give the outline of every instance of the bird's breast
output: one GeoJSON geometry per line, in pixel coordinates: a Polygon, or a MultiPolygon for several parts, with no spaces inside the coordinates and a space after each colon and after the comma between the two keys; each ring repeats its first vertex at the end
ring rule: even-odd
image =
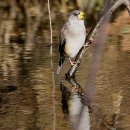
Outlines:
{"type": "Polygon", "coordinates": [[[67,36],[66,40],[65,49],[65,53],[69,56],[67,57],[74,58],[75,57],[81,48],[84,44],[85,40],[85,35],[83,34],[81,35],[71,36],[67,36]]]}
{"type": "Polygon", "coordinates": [[[77,23],[73,24],[75,23],[69,24],[69,22],[66,26],[66,28],[63,33],[64,37],[66,41],[64,49],[65,52],[68,57],[73,58],[75,57],[81,48],[84,44],[86,35],[86,31],[85,27],[83,23],[77,23]]]}

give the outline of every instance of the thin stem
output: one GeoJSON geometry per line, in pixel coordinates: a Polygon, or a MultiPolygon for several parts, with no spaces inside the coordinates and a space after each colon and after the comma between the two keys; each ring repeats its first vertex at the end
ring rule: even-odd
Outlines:
{"type": "Polygon", "coordinates": [[[50,56],[51,60],[50,58],[51,65],[52,79],[52,83],[53,87],[52,91],[53,105],[53,130],[55,130],[56,118],[56,110],[55,103],[56,105],[55,96],[55,83],[54,72],[53,59],[52,60],[53,54],[53,46],[52,48],[53,43],[52,30],[52,22],[51,18],[50,5],[50,1],[48,0],[48,10],[49,16],[50,30],[50,38],[51,36],[50,41],[50,56]]]}

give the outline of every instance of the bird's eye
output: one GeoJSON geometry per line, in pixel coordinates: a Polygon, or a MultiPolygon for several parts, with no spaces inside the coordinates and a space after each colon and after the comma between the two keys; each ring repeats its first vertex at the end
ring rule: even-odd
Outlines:
{"type": "Polygon", "coordinates": [[[73,13],[75,17],[76,15],[77,17],[77,13],[73,13]]]}

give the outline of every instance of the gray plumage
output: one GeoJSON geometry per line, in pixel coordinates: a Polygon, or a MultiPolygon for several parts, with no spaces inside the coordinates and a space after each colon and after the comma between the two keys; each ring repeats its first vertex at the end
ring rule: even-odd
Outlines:
{"type": "Polygon", "coordinates": [[[77,10],[73,11],[72,11],[69,16],[67,22],[66,22],[61,30],[61,39],[59,47],[60,56],[59,65],[57,71],[58,75],[60,71],[64,62],[66,56],[67,57],[71,59],[69,60],[73,60],[75,58],[79,51],[82,47],[84,44],[86,36],[86,29],[84,23],[84,15],[83,17],[84,13],[82,11],[77,10]]]}

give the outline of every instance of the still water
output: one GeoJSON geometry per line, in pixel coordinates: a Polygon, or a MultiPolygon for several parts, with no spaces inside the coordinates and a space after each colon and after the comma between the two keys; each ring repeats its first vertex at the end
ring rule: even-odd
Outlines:
{"type": "MultiPolygon", "coordinates": [[[[1,43],[0,46],[0,130],[52,130],[54,126],[54,117],[56,114],[55,126],[57,130],[71,130],[69,122],[67,116],[63,114],[62,107],[62,96],[59,85],[58,81],[55,82],[56,87],[55,90],[55,112],[54,114],[53,98],[53,94],[52,75],[51,70],[49,52],[50,46],[50,34],[48,20],[45,20],[43,24],[34,40],[34,47],[29,50],[31,51],[25,51],[23,44],[12,43],[8,45],[1,43]]],[[[102,55],[100,66],[97,73],[96,86],[94,99],[95,99],[97,111],[91,114],[91,118],[92,130],[130,130],[130,60],[130,20],[127,15],[126,22],[122,22],[118,24],[112,24],[110,34],[105,45],[102,55]]],[[[53,58],[54,70],[56,70],[58,61],[58,49],[60,29],[62,25],[64,20],[61,16],[57,15],[56,18],[61,20],[53,20],[53,58]]],[[[80,67],[78,70],[76,78],[82,87],[83,88],[85,87],[87,79],[87,74],[92,53],[92,45],[88,51],[85,55],[83,59],[80,67]]],[[[66,73],[70,66],[67,61],[62,71],[62,78],[64,79],[64,73],[66,73]]],[[[64,80],[64,81],[64,83],[69,91],[71,89],[71,85],[64,80]]]]}

